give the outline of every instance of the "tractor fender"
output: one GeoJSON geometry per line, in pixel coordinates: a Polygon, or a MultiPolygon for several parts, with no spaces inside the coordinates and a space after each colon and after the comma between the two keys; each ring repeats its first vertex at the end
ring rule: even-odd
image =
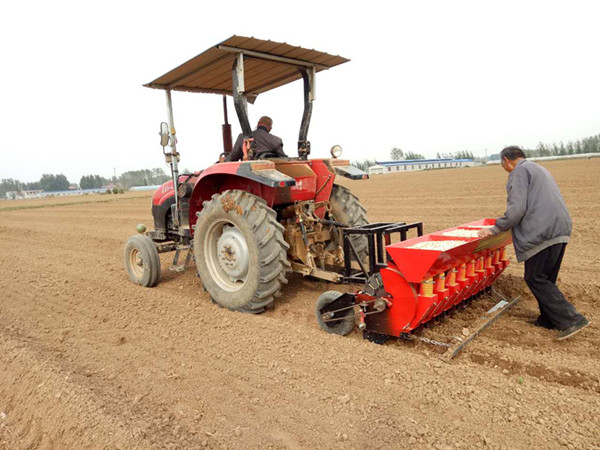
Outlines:
{"type": "MultiPolygon", "coordinates": [[[[152,202],[152,206],[158,206],[162,205],[170,199],[174,198],[174,189],[173,180],[169,180],[158,187],[155,191],[153,195],[152,202]]],[[[193,185],[197,182],[202,172],[197,172],[190,174],[181,174],[179,177],[179,183],[189,183],[193,185]]]]}
{"type": "Polygon", "coordinates": [[[269,207],[273,206],[277,190],[286,187],[293,186],[297,183],[293,178],[276,170],[274,162],[268,161],[245,161],[243,162],[229,162],[216,164],[203,171],[195,185],[190,200],[189,220],[192,231],[197,219],[197,215],[203,208],[203,202],[210,200],[213,195],[231,189],[243,190],[265,200],[269,207]]]}
{"type": "Polygon", "coordinates": [[[155,230],[165,232],[167,231],[167,225],[166,221],[168,213],[171,209],[171,205],[175,203],[175,199],[172,188],[171,191],[171,195],[161,199],[161,204],[152,204],[152,213],[154,222],[154,226],[155,230]]]}
{"type": "Polygon", "coordinates": [[[163,204],[170,198],[174,196],[173,180],[169,180],[157,188],[153,194],[152,203],[153,208],[159,206],[163,204]]]}
{"type": "Polygon", "coordinates": [[[350,179],[355,180],[369,179],[369,175],[363,171],[354,166],[352,166],[348,160],[330,159],[328,162],[332,169],[338,174],[350,179]]]}
{"type": "MultiPolygon", "coordinates": [[[[171,209],[171,205],[173,205],[175,201],[173,180],[169,180],[157,188],[153,194],[152,203],[152,213],[154,221],[155,230],[163,232],[167,232],[167,224],[166,222],[167,216],[171,209]]],[[[189,183],[193,185],[196,183],[200,175],[200,171],[192,174],[183,174],[179,176],[179,183],[189,183]]]]}

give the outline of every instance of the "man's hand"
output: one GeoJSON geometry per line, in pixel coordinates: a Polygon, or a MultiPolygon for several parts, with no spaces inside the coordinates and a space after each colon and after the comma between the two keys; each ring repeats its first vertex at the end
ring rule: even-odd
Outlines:
{"type": "Polygon", "coordinates": [[[478,237],[480,238],[484,238],[490,236],[494,235],[493,234],[490,229],[490,227],[485,227],[487,228],[482,228],[478,233],[478,237]]]}

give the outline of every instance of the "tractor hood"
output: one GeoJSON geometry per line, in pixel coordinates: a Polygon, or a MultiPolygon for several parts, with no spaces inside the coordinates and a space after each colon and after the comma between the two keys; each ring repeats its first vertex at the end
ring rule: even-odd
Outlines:
{"type": "Polygon", "coordinates": [[[207,50],[144,86],[157,89],[233,95],[232,88],[232,68],[238,54],[243,52],[245,59],[245,94],[251,103],[255,101],[257,95],[302,78],[298,68],[314,67],[319,72],[349,61],[345,57],[331,55],[323,52],[271,41],[233,35],[228,39],[207,50]]]}

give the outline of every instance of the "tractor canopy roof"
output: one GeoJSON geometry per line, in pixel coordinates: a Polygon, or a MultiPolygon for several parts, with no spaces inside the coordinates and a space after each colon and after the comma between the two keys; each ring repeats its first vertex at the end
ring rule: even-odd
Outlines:
{"type": "Polygon", "coordinates": [[[233,95],[233,63],[241,52],[244,56],[244,64],[245,94],[250,102],[253,102],[257,95],[296,80],[302,78],[299,68],[313,68],[317,72],[350,61],[344,57],[331,55],[323,52],[271,41],[233,35],[228,39],[207,50],[144,86],[158,89],[233,95]]]}

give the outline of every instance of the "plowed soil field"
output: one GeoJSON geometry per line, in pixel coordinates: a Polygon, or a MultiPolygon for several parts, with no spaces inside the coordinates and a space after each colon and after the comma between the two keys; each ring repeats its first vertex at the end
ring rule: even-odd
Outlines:
{"type": "MultiPolygon", "coordinates": [[[[381,346],[365,341],[357,331],[346,338],[327,334],[318,329],[314,316],[314,302],[320,293],[329,289],[356,290],[359,286],[338,286],[293,276],[273,310],[254,317],[215,307],[203,290],[193,268],[177,275],[168,270],[170,255],[162,255],[162,283],[149,290],[130,283],[123,267],[123,245],[140,221],[151,225],[150,193],[0,203],[0,449],[56,448],[60,449],[299,448],[503,448],[507,449],[568,448],[600,448],[600,225],[600,159],[544,163],[558,181],[575,222],[558,283],[568,297],[593,325],[568,341],[556,342],[556,332],[535,328],[530,322],[537,317],[537,305],[522,281],[523,266],[514,261],[496,286],[508,296],[523,294],[522,301],[448,363],[441,362],[438,347],[421,342],[390,341],[381,346]]],[[[424,221],[426,233],[486,217],[496,217],[504,211],[506,173],[498,166],[379,176],[364,182],[339,181],[360,197],[372,221],[424,221]]],[[[446,342],[471,324],[498,300],[485,297],[425,332],[421,336],[446,342]]]]}

